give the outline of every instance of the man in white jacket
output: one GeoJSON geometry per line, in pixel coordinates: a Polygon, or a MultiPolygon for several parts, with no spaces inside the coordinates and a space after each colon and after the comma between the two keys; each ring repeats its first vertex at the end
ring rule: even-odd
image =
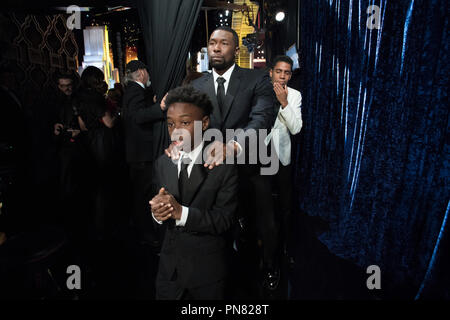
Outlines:
{"type": "Polygon", "coordinates": [[[279,159],[281,167],[290,167],[291,159],[291,136],[299,133],[302,127],[301,105],[302,99],[300,92],[287,86],[287,84],[292,75],[292,67],[293,63],[291,58],[287,56],[279,56],[275,58],[273,66],[269,71],[276,97],[280,105],[275,123],[271,132],[266,139],[266,145],[271,139],[274,144],[275,149],[279,159]]]}
{"type": "MultiPolygon", "coordinates": [[[[269,259],[274,261],[272,270],[265,275],[265,287],[273,290],[278,286],[279,276],[279,271],[276,265],[277,256],[276,258],[277,247],[282,246],[285,248],[288,229],[288,220],[291,213],[292,201],[292,193],[293,185],[291,159],[291,136],[299,133],[302,127],[301,105],[302,99],[300,92],[286,85],[292,76],[292,70],[293,62],[291,58],[287,56],[278,56],[274,59],[270,73],[274,92],[279,105],[278,113],[273,127],[265,142],[266,146],[272,143],[276,152],[279,162],[279,169],[273,180],[272,188],[277,188],[279,197],[278,205],[276,209],[274,205],[266,202],[263,210],[271,210],[273,216],[275,213],[280,214],[280,219],[273,219],[281,221],[281,230],[274,232],[272,239],[274,239],[273,243],[265,243],[265,260],[269,259]]],[[[262,198],[271,200],[271,193],[264,196],[262,198]]]]}

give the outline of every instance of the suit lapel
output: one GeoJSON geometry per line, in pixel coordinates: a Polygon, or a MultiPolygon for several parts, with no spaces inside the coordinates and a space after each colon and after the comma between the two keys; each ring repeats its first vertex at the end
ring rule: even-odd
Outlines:
{"type": "Polygon", "coordinates": [[[203,166],[204,163],[203,154],[206,148],[207,148],[211,142],[205,141],[200,156],[202,161],[193,165],[191,173],[189,177],[189,186],[187,189],[187,195],[183,195],[185,202],[189,207],[197,194],[200,188],[204,181],[208,177],[209,169],[203,166]]]}
{"type": "Polygon", "coordinates": [[[162,173],[167,175],[166,176],[165,180],[166,184],[165,186],[166,188],[177,200],[180,199],[180,194],[178,184],[178,170],[177,163],[173,163],[173,161],[169,158],[167,158],[168,165],[166,170],[162,173]]]}
{"type": "Polygon", "coordinates": [[[222,118],[222,116],[219,108],[216,93],[215,91],[214,78],[211,72],[206,78],[205,76],[204,91],[209,97],[212,103],[213,107],[213,111],[211,117],[211,127],[220,128],[221,128],[222,118]]]}
{"type": "Polygon", "coordinates": [[[225,123],[227,117],[231,109],[232,104],[236,95],[237,95],[240,85],[240,80],[241,76],[240,69],[236,64],[235,69],[234,69],[230,78],[230,82],[227,91],[225,98],[224,107],[224,113],[222,116],[222,123],[225,123]]]}
{"type": "Polygon", "coordinates": [[[197,193],[198,190],[207,176],[207,174],[206,170],[208,170],[209,169],[203,167],[203,164],[194,164],[189,178],[189,185],[187,189],[187,194],[183,195],[183,199],[187,206],[190,206],[191,203],[197,193]]]}

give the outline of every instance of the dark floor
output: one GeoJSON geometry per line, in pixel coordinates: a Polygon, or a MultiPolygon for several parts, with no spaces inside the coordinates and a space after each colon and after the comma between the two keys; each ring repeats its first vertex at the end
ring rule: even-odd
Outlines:
{"type": "MultiPolygon", "coordinates": [[[[154,299],[154,280],[157,270],[158,256],[151,247],[138,244],[133,237],[133,231],[123,235],[123,239],[108,243],[98,243],[83,251],[92,252],[81,258],[74,246],[64,242],[64,235],[57,229],[47,226],[42,226],[38,232],[21,233],[9,239],[5,244],[0,247],[0,259],[6,270],[3,270],[2,288],[0,297],[18,299],[28,298],[39,299],[154,299]],[[80,266],[81,272],[81,290],[66,290],[66,281],[70,275],[65,271],[70,264],[80,266]]],[[[227,299],[233,300],[250,299],[287,299],[287,271],[283,271],[279,288],[275,291],[264,291],[261,286],[261,274],[258,270],[257,258],[246,251],[233,252],[233,262],[227,295],[227,299]]]]}
{"type": "MultiPolygon", "coordinates": [[[[21,201],[22,211],[29,213],[19,219],[27,222],[26,232],[16,232],[0,248],[0,298],[71,299],[154,299],[154,279],[157,271],[158,255],[151,247],[139,244],[131,227],[124,226],[112,240],[82,243],[78,240],[72,241],[58,228],[49,223],[62,214],[57,207],[42,209],[41,203],[52,203],[51,193],[35,190],[26,191],[31,196],[25,201],[21,201]],[[81,269],[82,290],[67,290],[66,281],[69,276],[66,271],[68,265],[79,265],[81,269]],[[47,222],[37,223],[42,220],[47,222]]],[[[262,288],[262,275],[259,265],[257,240],[244,242],[232,255],[227,299],[234,300],[254,299],[259,300],[304,300],[379,299],[376,293],[369,291],[366,286],[367,274],[355,265],[332,254],[328,250],[317,238],[323,224],[319,221],[297,211],[290,225],[294,228],[293,236],[289,242],[288,251],[291,257],[284,254],[280,255],[281,280],[277,290],[271,291],[262,288]]]]}
{"type": "MultiPolygon", "coordinates": [[[[158,256],[151,247],[139,245],[132,229],[124,230],[119,239],[105,243],[91,244],[87,250],[92,254],[80,258],[75,247],[64,242],[64,235],[55,227],[43,226],[37,231],[19,234],[0,247],[0,259],[13,255],[8,261],[9,271],[3,280],[2,291],[3,298],[66,299],[78,299],[82,300],[101,299],[154,299],[154,278],[157,270],[158,256]],[[67,265],[81,265],[82,289],[70,291],[66,289],[67,265]]],[[[318,300],[377,299],[376,295],[366,288],[367,274],[354,265],[329,253],[326,247],[317,240],[312,231],[315,224],[303,222],[303,228],[311,231],[296,232],[293,240],[297,245],[291,248],[292,258],[291,262],[284,254],[281,260],[281,280],[278,289],[274,291],[263,289],[261,285],[261,273],[258,266],[257,247],[249,244],[242,246],[240,251],[233,253],[227,299],[232,300],[318,300]]]]}

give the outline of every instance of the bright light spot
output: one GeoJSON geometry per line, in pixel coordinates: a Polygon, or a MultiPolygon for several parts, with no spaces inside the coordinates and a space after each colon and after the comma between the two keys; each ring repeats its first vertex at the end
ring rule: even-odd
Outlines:
{"type": "Polygon", "coordinates": [[[284,20],[285,16],[285,13],[282,11],[278,11],[280,12],[277,12],[275,17],[276,21],[280,22],[284,20]]]}

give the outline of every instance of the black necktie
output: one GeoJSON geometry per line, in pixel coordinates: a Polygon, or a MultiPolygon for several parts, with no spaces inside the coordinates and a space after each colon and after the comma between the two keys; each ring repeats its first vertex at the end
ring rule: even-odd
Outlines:
{"type": "Polygon", "coordinates": [[[219,108],[221,112],[221,115],[223,115],[223,109],[225,98],[225,91],[224,84],[226,80],[222,77],[218,77],[216,81],[217,81],[218,85],[217,92],[217,97],[219,108]]]}
{"type": "Polygon", "coordinates": [[[178,180],[180,195],[180,204],[185,205],[183,198],[187,194],[187,190],[189,185],[189,178],[187,170],[187,168],[191,160],[189,157],[184,157],[180,160],[181,162],[181,168],[179,176],[179,182],[178,180]]]}

